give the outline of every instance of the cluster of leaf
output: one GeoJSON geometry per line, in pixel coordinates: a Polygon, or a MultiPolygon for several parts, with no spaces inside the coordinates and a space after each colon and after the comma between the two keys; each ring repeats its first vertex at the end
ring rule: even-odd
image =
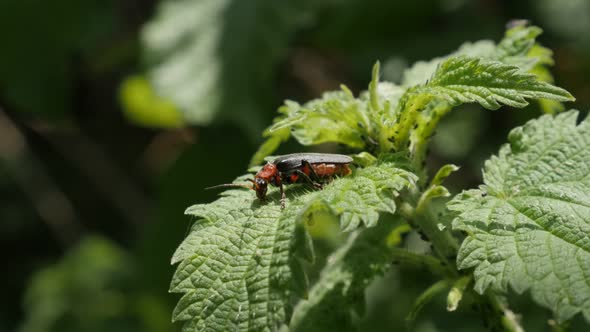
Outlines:
{"type": "MultiPolygon", "coordinates": [[[[294,330],[320,330],[319,317],[344,329],[352,328],[351,308],[362,314],[364,288],[377,276],[388,270],[390,261],[400,255],[394,239],[399,235],[399,217],[426,234],[432,242],[436,256],[412,257],[437,270],[450,279],[434,285],[418,303],[424,302],[433,291],[455,284],[449,296],[450,308],[455,308],[471,279],[461,276],[450,256],[457,253],[457,240],[446,225],[432,215],[429,205],[432,198],[450,195],[440,182],[457,168],[450,165],[442,169],[426,187],[427,175],[423,164],[427,144],[442,116],[461,103],[477,103],[485,108],[496,109],[502,105],[525,107],[529,98],[549,100],[547,106],[574,99],[568,92],[547,82],[550,76],[545,66],[552,63],[551,52],[534,41],[541,29],[519,24],[509,30],[498,44],[487,41],[466,44],[449,56],[418,64],[407,70],[401,85],[378,81],[379,65],[375,66],[369,89],[357,98],[345,87],[303,105],[290,101],[278,110],[280,115],[264,133],[267,139],[251,161],[256,165],[292,136],[304,146],[334,141],[360,153],[355,156],[356,169],[351,176],[333,180],[320,192],[296,185],[287,189],[287,209],[280,210],[277,190],[271,189],[267,202],[257,201],[251,191],[227,190],[216,202],[192,206],[186,213],[197,217],[197,221],[173,257],[173,263],[180,263],[171,285],[171,291],[184,294],[174,313],[174,320],[186,321],[184,330],[274,330],[287,323],[294,330]],[[352,232],[347,242],[333,254],[315,286],[309,292],[300,259],[313,260],[313,248],[304,227],[326,214],[339,218],[342,231],[352,232]],[[297,295],[304,298],[293,308],[297,295]]],[[[574,111],[556,117],[546,116],[512,132],[509,145],[486,165],[486,188],[458,195],[449,206],[457,216],[453,224],[454,229],[466,231],[468,235],[458,251],[458,269],[474,268],[475,291],[482,293],[489,287],[504,292],[509,284],[519,292],[531,288],[535,301],[552,309],[560,322],[582,310],[587,317],[590,304],[588,244],[588,186],[590,153],[586,121],[576,128],[574,111]]],[[[505,327],[518,325],[508,315],[499,319],[505,327]]],[[[488,298],[499,308],[498,299],[488,298]]]]}
{"type": "Polygon", "coordinates": [[[503,104],[519,108],[528,105],[527,99],[551,100],[544,103],[546,112],[552,112],[563,108],[559,102],[571,100],[572,96],[567,91],[549,84],[552,78],[546,66],[553,64],[552,52],[534,41],[541,32],[541,28],[518,26],[507,31],[505,37],[497,45],[488,40],[463,44],[454,54],[426,62],[419,62],[405,72],[401,85],[378,81],[379,67],[374,68],[372,81],[367,92],[357,98],[343,85],[342,91],[325,93],[321,99],[308,102],[302,105],[289,100],[278,112],[282,114],[263,134],[267,140],[253,158],[251,164],[259,164],[263,157],[273,152],[280,144],[291,136],[304,146],[329,142],[337,142],[355,149],[376,153],[409,150],[416,162],[414,166],[419,166],[425,155],[425,143],[433,133],[440,118],[454,107],[464,103],[478,103],[485,108],[495,110],[503,104]]]}

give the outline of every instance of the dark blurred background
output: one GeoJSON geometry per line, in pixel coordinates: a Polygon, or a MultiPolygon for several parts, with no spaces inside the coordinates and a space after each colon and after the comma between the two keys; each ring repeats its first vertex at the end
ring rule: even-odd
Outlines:
{"type": "MultiPolygon", "coordinates": [[[[180,325],[170,323],[171,312],[179,296],[167,292],[173,270],[168,261],[192,222],[182,214],[190,204],[214,201],[216,193],[202,188],[229,181],[246,171],[250,157],[262,141],[261,133],[285,98],[303,102],[344,83],[357,93],[367,87],[373,62],[381,60],[384,78],[398,83],[405,68],[414,62],[450,53],[466,41],[499,40],[509,19],[525,18],[546,30],[539,41],[554,51],[556,84],[569,90],[578,100],[567,108],[587,109],[590,104],[590,0],[493,1],[439,0],[398,1],[374,0],[273,1],[269,0],[124,0],[1,0],[0,5],[0,247],[1,265],[0,331],[179,331],[180,325]]],[[[510,129],[541,113],[534,104],[522,110],[504,109],[492,112],[471,106],[459,109],[445,119],[434,137],[429,164],[430,168],[450,161],[463,167],[448,183],[454,192],[481,184],[481,163],[501,145],[510,129]]],[[[357,323],[367,330],[395,330],[401,326],[414,298],[433,281],[426,271],[396,269],[368,289],[368,315],[357,323]]],[[[416,327],[421,331],[485,330],[477,313],[468,307],[448,315],[442,298],[427,306],[416,327]]],[[[514,297],[516,310],[525,313],[524,325],[532,331],[548,330],[549,313],[531,304],[527,295],[514,297]]],[[[319,249],[329,253],[338,239],[318,240],[319,249]]],[[[304,150],[292,141],[282,146],[278,153],[304,150]]]]}

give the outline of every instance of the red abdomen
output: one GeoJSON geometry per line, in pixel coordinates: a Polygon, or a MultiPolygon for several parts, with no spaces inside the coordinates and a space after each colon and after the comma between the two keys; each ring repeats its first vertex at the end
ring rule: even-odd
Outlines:
{"type": "Polygon", "coordinates": [[[347,164],[333,164],[322,163],[318,164],[310,164],[318,178],[324,179],[329,178],[336,176],[345,176],[351,173],[351,171],[347,164]]]}

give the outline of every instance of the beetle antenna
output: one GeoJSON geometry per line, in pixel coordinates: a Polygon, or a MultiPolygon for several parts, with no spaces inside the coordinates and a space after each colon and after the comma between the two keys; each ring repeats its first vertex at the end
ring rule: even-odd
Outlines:
{"type": "MultiPolygon", "coordinates": [[[[252,190],[254,190],[253,186],[252,186],[245,184],[235,184],[231,183],[233,184],[222,184],[209,187],[205,188],[205,190],[220,188],[224,187],[229,188],[239,188],[237,187],[246,188],[252,190]]],[[[253,180],[249,179],[247,180],[253,182],[253,180]]]]}

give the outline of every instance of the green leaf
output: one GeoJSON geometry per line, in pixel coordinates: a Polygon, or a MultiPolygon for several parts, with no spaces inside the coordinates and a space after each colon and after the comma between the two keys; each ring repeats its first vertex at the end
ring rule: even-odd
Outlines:
{"type": "Polygon", "coordinates": [[[496,290],[506,291],[509,285],[519,293],[529,289],[534,300],[538,303],[553,310],[560,323],[581,311],[590,322],[590,194],[590,122],[588,118],[576,126],[578,111],[570,111],[553,117],[546,115],[512,131],[509,136],[509,144],[502,147],[498,156],[492,157],[486,164],[484,173],[485,185],[479,189],[463,192],[447,205],[458,214],[453,223],[453,229],[467,232],[468,236],[461,246],[457,260],[460,268],[474,268],[475,290],[482,294],[489,286],[496,290]]]}
{"type": "Polygon", "coordinates": [[[443,166],[437,171],[437,172],[431,182],[431,186],[441,185],[446,179],[449,176],[454,172],[458,171],[459,167],[453,164],[447,164],[443,166]]]}
{"type": "Polygon", "coordinates": [[[354,175],[335,180],[320,191],[294,185],[286,188],[287,200],[286,209],[281,212],[277,188],[270,188],[267,202],[259,202],[252,191],[238,189],[226,191],[223,197],[210,204],[195,205],[187,210],[187,214],[200,217],[174,255],[172,263],[180,262],[170,288],[171,292],[185,293],[172,314],[175,321],[188,321],[184,326],[185,331],[201,330],[205,327],[215,330],[273,330],[287,322],[291,311],[289,305],[294,292],[305,295],[306,281],[299,264],[299,258],[313,258],[308,240],[301,233],[302,224],[313,221],[315,213],[330,213],[340,218],[342,229],[353,230],[362,223],[374,227],[381,213],[393,213],[395,209],[394,199],[402,189],[413,184],[416,179],[414,175],[397,167],[393,162],[383,161],[372,166],[357,170],[354,175]]]}
{"type": "MultiPolygon", "coordinates": [[[[122,325],[134,330],[145,328],[138,320],[138,313],[129,309],[136,309],[134,299],[130,291],[134,282],[131,260],[122,250],[107,240],[99,237],[87,237],[56,264],[42,269],[34,274],[24,298],[24,306],[28,311],[19,331],[24,332],[63,331],[88,331],[95,332],[109,330],[115,330],[122,325]]],[[[161,313],[152,312],[152,315],[161,313]]]]}
{"type": "Polygon", "coordinates": [[[552,51],[535,43],[536,38],[542,33],[542,29],[535,26],[526,26],[520,25],[507,30],[503,39],[496,45],[493,41],[487,40],[483,40],[472,43],[468,42],[460,46],[458,50],[445,57],[440,57],[427,61],[421,61],[417,62],[410,68],[405,71],[402,86],[413,86],[427,83],[432,77],[441,63],[450,58],[459,56],[463,56],[501,62],[505,64],[518,66],[522,71],[526,72],[530,71],[535,67],[542,67],[553,64],[552,51]]]}
{"type": "Polygon", "coordinates": [[[570,101],[575,100],[571,94],[565,90],[544,82],[538,81],[534,75],[524,73],[516,66],[506,65],[496,61],[486,61],[479,59],[460,56],[450,58],[441,64],[434,75],[431,81],[418,90],[423,93],[429,93],[445,100],[454,105],[465,103],[476,102],[488,109],[497,109],[503,104],[514,107],[523,107],[529,104],[524,98],[542,98],[560,101],[570,101]]]}
{"type": "Polygon", "coordinates": [[[347,177],[334,182],[328,189],[322,192],[321,199],[336,215],[340,216],[340,224],[343,231],[352,231],[363,224],[367,227],[372,227],[376,225],[379,217],[379,212],[395,213],[395,196],[403,189],[414,183],[417,179],[413,174],[396,167],[396,164],[387,162],[378,164],[357,170],[355,177],[347,177]]]}
{"type": "Polygon", "coordinates": [[[281,114],[264,133],[267,140],[252,159],[251,166],[258,163],[291,136],[304,145],[314,145],[329,142],[342,144],[354,149],[364,150],[377,155],[383,152],[407,152],[411,157],[414,169],[421,169],[426,156],[427,143],[434,133],[440,119],[454,107],[462,103],[476,102],[489,109],[497,109],[503,104],[515,107],[523,107],[529,104],[526,99],[538,99],[544,111],[548,113],[560,112],[561,102],[575,100],[567,91],[549,84],[553,80],[546,66],[553,64],[551,51],[534,42],[541,32],[541,28],[518,25],[507,31],[505,37],[497,45],[487,40],[462,45],[459,50],[449,56],[435,59],[429,62],[420,62],[406,72],[402,87],[386,82],[379,82],[379,62],[374,66],[372,79],[367,90],[357,98],[343,85],[341,91],[326,92],[320,99],[316,99],[302,105],[288,100],[279,110],[281,114]]]}
{"type": "Polygon", "coordinates": [[[367,127],[371,125],[368,118],[366,101],[359,101],[344,91],[338,91],[334,92],[328,92],[323,95],[321,99],[312,101],[294,109],[290,109],[286,118],[278,122],[269,129],[272,133],[273,132],[286,127],[290,127],[293,135],[301,144],[306,145],[319,144],[327,142],[333,142],[345,144],[352,147],[361,149],[366,145],[362,135],[368,132],[367,127]]]}
{"type": "Polygon", "coordinates": [[[187,210],[187,213],[206,218],[196,222],[190,233],[177,250],[171,263],[181,262],[171,284],[170,291],[184,293],[173,314],[173,321],[188,321],[184,326],[184,331],[198,331],[207,328],[220,331],[229,329],[246,331],[250,330],[277,329],[287,316],[285,307],[293,287],[288,285],[292,278],[291,272],[288,268],[290,253],[294,251],[294,245],[291,240],[291,236],[294,232],[294,223],[290,220],[280,219],[280,207],[275,204],[252,206],[252,192],[233,190],[224,197],[208,205],[196,205],[187,210]]]}
{"type": "Polygon", "coordinates": [[[356,331],[352,323],[350,308],[356,306],[357,314],[362,314],[364,310],[362,306],[365,302],[364,294],[366,289],[372,280],[384,274],[391,267],[392,253],[392,248],[399,244],[400,239],[393,243],[389,241],[390,235],[401,229],[406,229],[407,224],[403,223],[398,219],[388,219],[380,221],[376,227],[358,231],[352,234],[347,240],[328,260],[328,264],[323,270],[319,280],[310,291],[309,298],[300,301],[295,308],[290,325],[291,331],[326,331],[330,330],[347,331],[356,331]]]}
{"type": "Polygon", "coordinates": [[[174,102],[183,113],[187,122],[195,124],[206,124],[219,114],[234,121],[257,134],[262,125],[261,109],[267,108],[268,94],[273,88],[272,82],[276,65],[283,55],[290,40],[296,30],[306,24],[317,7],[317,3],[296,1],[282,2],[280,6],[269,0],[240,1],[236,0],[203,1],[199,0],[187,0],[173,1],[169,0],[161,3],[154,18],[142,30],[143,55],[148,69],[147,75],[159,95],[174,102]]]}
{"type": "Polygon", "coordinates": [[[360,94],[359,98],[355,98],[347,87],[342,86],[340,91],[325,92],[321,98],[313,100],[302,105],[292,101],[286,101],[279,111],[282,115],[275,119],[274,124],[265,131],[263,135],[267,140],[259,150],[252,162],[260,162],[261,157],[274,152],[269,147],[277,148],[279,143],[288,139],[288,128],[293,137],[302,145],[314,145],[329,142],[338,143],[360,150],[364,149],[384,151],[391,144],[388,140],[388,128],[392,126],[396,118],[395,110],[405,89],[388,82],[378,82],[379,67],[377,63],[373,69],[373,78],[369,85],[369,90],[360,94]]]}

